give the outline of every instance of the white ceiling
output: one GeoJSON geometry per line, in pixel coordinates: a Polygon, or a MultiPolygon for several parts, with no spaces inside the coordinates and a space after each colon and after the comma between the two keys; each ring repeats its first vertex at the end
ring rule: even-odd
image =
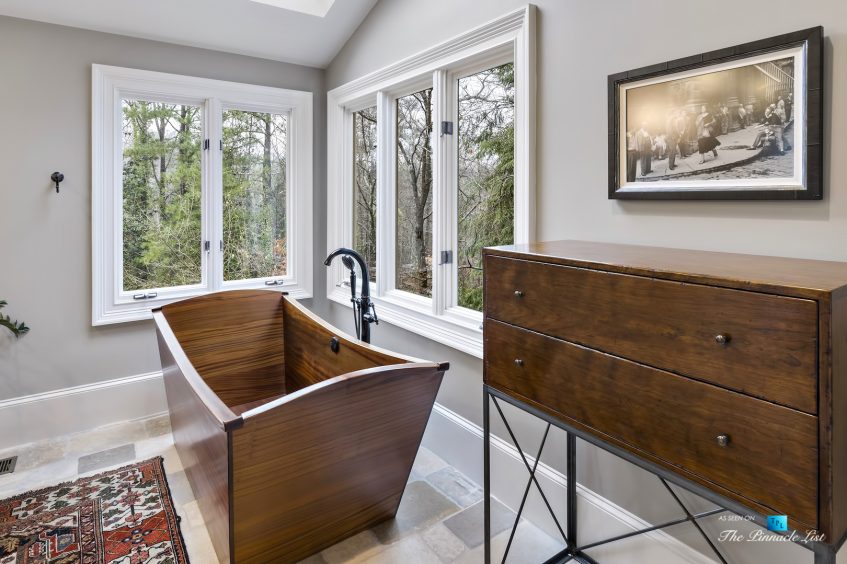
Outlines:
{"type": "Polygon", "coordinates": [[[39,21],[185,45],[224,51],[323,68],[327,66],[378,0],[267,0],[268,3],[246,0],[0,0],[0,14],[39,21]],[[322,18],[313,14],[329,9],[322,18]]]}

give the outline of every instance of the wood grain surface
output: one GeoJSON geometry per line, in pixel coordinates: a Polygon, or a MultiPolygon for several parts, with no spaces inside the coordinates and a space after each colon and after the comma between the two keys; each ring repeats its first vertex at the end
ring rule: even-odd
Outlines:
{"type": "Polygon", "coordinates": [[[285,376],[283,346],[283,295],[278,292],[263,290],[239,290],[211,294],[174,303],[163,307],[162,311],[168,323],[193,366],[219,398],[230,407],[285,393],[285,376]]]}
{"type": "MultiPolygon", "coordinates": [[[[228,433],[225,429],[226,423],[216,416],[205,401],[209,399],[208,395],[197,392],[186,375],[192,368],[183,370],[171,351],[176,343],[163,337],[162,330],[158,330],[158,340],[172,433],[175,446],[210,535],[216,552],[222,562],[228,562],[230,558],[229,469],[228,433]]],[[[160,314],[156,323],[162,323],[164,319],[160,314]]],[[[161,327],[168,332],[166,324],[161,327]]]]}
{"type": "Polygon", "coordinates": [[[578,346],[489,319],[485,326],[486,353],[485,366],[486,382],[494,387],[517,394],[550,411],[602,434],[622,440],[633,452],[644,451],[653,453],[670,465],[688,470],[745,497],[812,525],[817,523],[817,417],[578,346]],[[730,437],[728,446],[721,447],[716,439],[720,434],[730,437]]]}
{"type": "MultiPolygon", "coordinates": [[[[839,547],[847,536],[847,302],[847,263],[580,241],[556,241],[484,249],[486,324],[497,319],[565,341],[567,350],[586,350],[615,362],[588,362],[577,354],[546,359],[546,375],[528,382],[513,374],[514,358],[500,357],[496,366],[486,359],[486,379],[499,378],[498,388],[567,420],[610,443],[627,448],[647,460],[662,464],[726,497],[736,499],[763,515],[782,510],[807,528],[824,534],[827,542],[839,547]],[[652,442],[650,434],[627,435],[610,422],[578,422],[595,410],[622,405],[654,388],[620,394],[621,366],[641,366],[624,372],[638,373],[639,385],[650,382],[685,382],[685,387],[650,399],[662,403],[664,419],[653,422],[662,430],[673,421],[688,433],[701,432],[709,422],[722,422],[757,436],[765,446],[759,452],[752,444],[733,442],[737,452],[746,451],[736,464],[737,478],[706,452],[679,449],[677,455],[652,442]],[[547,378],[568,381],[572,363],[585,374],[580,386],[591,388],[594,380],[606,381],[605,398],[596,393],[583,406],[571,405],[562,385],[555,396],[547,378]],[[746,480],[758,466],[763,477],[776,471],[780,486],[771,489],[792,489],[790,494],[767,492],[746,480]],[[697,406],[684,390],[711,390],[700,395],[697,406]],[[699,414],[699,421],[685,421],[682,411],[699,414]],[[810,476],[808,450],[817,450],[810,476]],[[715,335],[729,335],[729,343],[716,343],[715,335]],[[692,402],[682,410],[675,404],[679,399],[692,402]],[[788,421],[791,428],[773,437],[788,421]],[[810,434],[809,421],[814,421],[814,438],[810,434]],[[602,423],[613,430],[597,430],[602,423]]],[[[492,349],[486,334],[486,356],[502,355],[501,344],[492,349]]]]}
{"type": "Polygon", "coordinates": [[[817,412],[817,303],[811,300],[649,278],[489,256],[486,260],[488,313],[490,317],[661,368],[677,372],[811,413],[817,412]],[[725,343],[717,343],[718,334],[729,340],[725,343]]]}
{"type": "Polygon", "coordinates": [[[847,263],[828,261],[667,248],[573,240],[564,240],[518,245],[485,248],[485,254],[502,256],[637,275],[743,289],[748,289],[781,295],[816,299],[847,284],[847,263]]]}
{"type": "Polygon", "coordinates": [[[447,364],[425,362],[362,343],[340,332],[297,303],[273,290],[223,292],[175,303],[154,312],[175,443],[221,562],[295,562],[393,516],[396,512],[447,364]],[[338,351],[330,349],[330,339],[337,339],[338,351]]]}
{"type": "Polygon", "coordinates": [[[289,382],[289,391],[300,389],[338,375],[378,366],[398,364],[418,360],[397,355],[352,339],[328,325],[295,301],[286,299],[285,306],[286,319],[284,340],[285,346],[286,372],[289,382]],[[338,340],[339,347],[338,352],[333,352],[329,343],[334,337],[338,340]]]}
{"type": "Polygon", "coordinates": [[[394,516],[401,498],[443,374],[435,364],[406,364],[401,366],[376,368],[333,379],[282,398],[276,406],[245,415],[245,425],[233,433],[233,500],[235,560],[240,563],[295,562],[394,516]]]}

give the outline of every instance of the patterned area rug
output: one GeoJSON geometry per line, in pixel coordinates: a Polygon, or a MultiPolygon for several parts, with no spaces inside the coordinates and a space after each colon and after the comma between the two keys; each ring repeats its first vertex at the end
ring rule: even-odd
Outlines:
{"type": "Polygon", "coordinates": [[[188,558],[170,495],[161,458],[156,458],[59,485],[27,493],[0,501],[0,564],[188,564],[188,558]]]}

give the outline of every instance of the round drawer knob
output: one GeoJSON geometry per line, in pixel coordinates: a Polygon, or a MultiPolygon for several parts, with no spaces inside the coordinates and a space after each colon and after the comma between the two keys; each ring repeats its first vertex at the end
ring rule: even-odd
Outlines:
{"type": "Polygon", "coordinates": [[[721,345],[725,345],[729,343],[731,339],[731,336],[727,334],[719,334],[715,336],[715,342],[721,345]]]}
{"type": "Polygon", "coordinates": [[[515,290],[514,294],[516,298],[521,298],[525,295],[524,294],[523,292],[519,290],[515,290]]]}
{"type": "Polygon", "coordinates": [[[730,437],[727,435],[723,434],[716,436],[716,441],[719,446],[722,447],[726,447],[728,446],[730,442],[730,437]]]}
{"type": "Polygon", "coordinates": [[[524,366],[524,361],[521,359],[518,358],[514,360],[514,364],[519,368],[524,366]]]}

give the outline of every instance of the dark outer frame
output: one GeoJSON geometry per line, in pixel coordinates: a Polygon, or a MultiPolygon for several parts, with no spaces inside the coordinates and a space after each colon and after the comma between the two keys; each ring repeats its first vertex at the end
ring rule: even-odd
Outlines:
{"type": "Polygon", "coordinates": [[[609,175],[608,198],[626,200],[822,200],[823,193],[823,27],[819,26],[786,34],[614,74],[608,76],[608,111],[609,175]],[[620,108],[619,85],[629,82],[666,75],[688,70],[701,68],[803,45],[805,49],[806,82],[805,87],[806,118],[805,161],[805,190],[752,189],[748,190],[685,190],[671,189],[664,191],[619,191],[619,145],[618,119],[620,108]]]}

